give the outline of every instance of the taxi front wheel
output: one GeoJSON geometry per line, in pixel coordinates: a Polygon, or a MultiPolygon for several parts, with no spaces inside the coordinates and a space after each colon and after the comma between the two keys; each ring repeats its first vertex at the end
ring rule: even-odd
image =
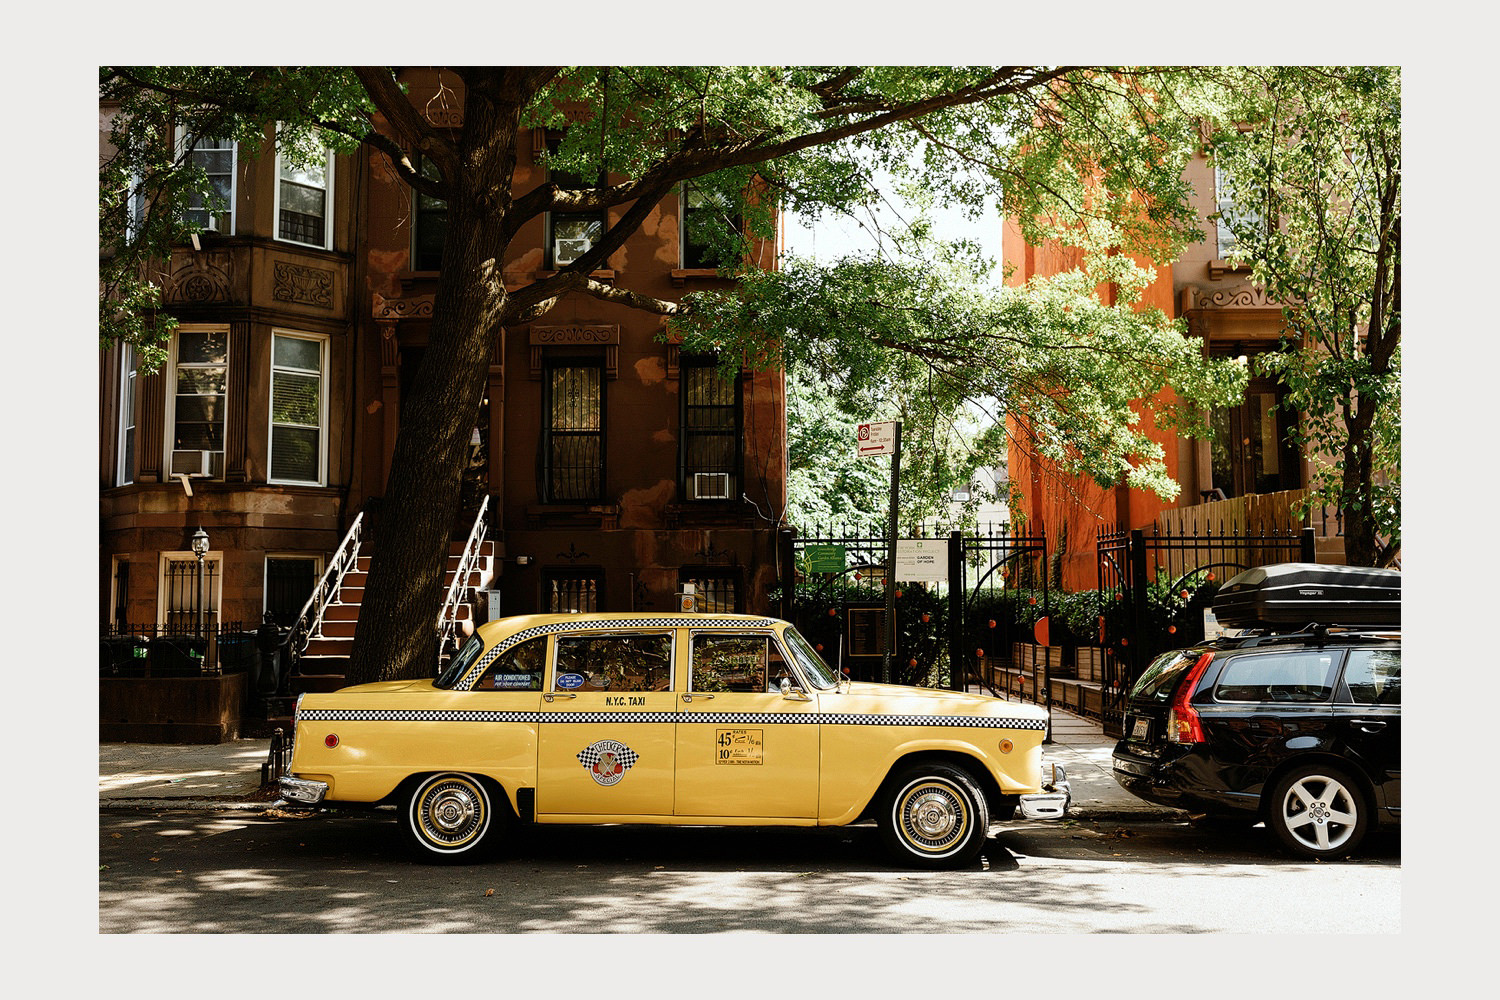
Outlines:
{"type": "Polygon", "coordinates": [[[880,831],[885,845],[899,861],[919,867],[935,869],[962,867],[974,861],[982,851],[989,826],[988,807],[984,796],[972,778],[961,769],[944,764],[932,763],[904,769],[893,781],[880,813],[880,831]]]}
{"type": "Polygon", "coordinates": [[[423,860],[438,862],[462,862],[476,860],[503,823],[503,817],[496,808],[495,798],[483,780],[473,775],[453,772],[426,777],[415,785],[402,811],[403,827],[412,846],[423,860]]]}

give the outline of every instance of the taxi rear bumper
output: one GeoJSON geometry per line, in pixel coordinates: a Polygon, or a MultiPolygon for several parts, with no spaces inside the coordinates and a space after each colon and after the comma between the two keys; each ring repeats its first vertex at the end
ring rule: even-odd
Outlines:
{"type": "Polygon", "coordinates": [[[282,775],[278,782],[281,795],[291,803],[303,805],[317,805],[321,803],[328,792],[329,786],[326,782],[296,778],[290,775],[282,775]]]}

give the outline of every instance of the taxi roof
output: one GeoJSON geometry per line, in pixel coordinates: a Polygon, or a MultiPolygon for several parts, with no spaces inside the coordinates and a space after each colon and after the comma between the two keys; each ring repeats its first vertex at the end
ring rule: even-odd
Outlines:
{"type": "Polygon", "coordinates": [[[551,613],[510,616],[481,625],[479,631],[487,644],[518,632],[539,627],[564,626],[580,629],[631,626],[655,628],[735,626],[745,627],[776,628],[787,626],[787,622],[770,616],[724,613],[685,612],[679,613],[638,612],[590,612],[586,613],[551,613]]]}

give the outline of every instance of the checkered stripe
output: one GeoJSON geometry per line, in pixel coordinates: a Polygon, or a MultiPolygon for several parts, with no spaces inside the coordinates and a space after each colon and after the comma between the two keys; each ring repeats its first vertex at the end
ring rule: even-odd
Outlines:
{"type": "MultiPolygon", "coordinates": [[[[599,761],[601,754],[598,744],[594,744],[575,755],[585,767],[592,769],[599,761]]],[[[616,755],[624,770],[629,770],[639,759],[639,754],[621,744],[621,748],[616,755]]]]}
{"type": "Polygon", "coordinates": [[[343,710],[315,709],[298,711],[296,721],[361,721],[434,722],[516,722],[539,723],[543,721],[551,721],[548,716],[556,713],[462,710],[343,710]]]}
{"type": "Polygon", "coordinates": [[[990,717],[933,715],[889,715],[842,713],[756,713],[596,712],[532,712],[429,710],[305,710],[298,713],[297,721],[361,721],[563,723],[585,724],[591,723],[634,724],[682,722],[702,724],[759,725],[808,724],[881,726],[923,726],[998,729],[1045,730],[1045,720],[990,717]]]}
{"type": "Polygon", "coordinates": [[[818,721],[823,724],[832,725],[899,726],[943,726],[967,728],[1000,728],[1044,731],[1046,727],[1045,719],[1025,719],[979,716],[917,715],[887,715],[828,713],[819,715],[818,721]]]}
{"type": "Polygon", "coordinates": [[[627,623],[590,619],[538,626],[524,629],[501,641],[480,657],[454,688],[467,691],[493,661],[506,651],[527,640],[542,635],[574,631],[593,631],[618,626],[633,628],[722,627],[736,626],[764,628],[777,623],[770,619],[758,619],[746,621],[732,621],[696,616],[691,618],[683,617],[668,617],[633,620],[627,623]]]}

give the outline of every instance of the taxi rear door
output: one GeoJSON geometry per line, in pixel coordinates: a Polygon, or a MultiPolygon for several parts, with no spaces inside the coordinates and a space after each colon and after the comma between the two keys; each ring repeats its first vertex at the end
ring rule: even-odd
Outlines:
{"type": "Polygon", "coordinates": [[[553,668],[542,696],[542,713],[538,728],[538,767],[536,805],[538,819],[570,815],[627,817],[671,815],[673,810],[676,699],[671,686],[676,630],[632,630],[568,633],[553,637],[553,668]]]}

